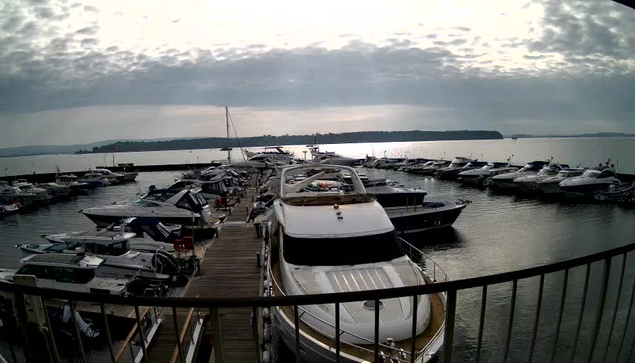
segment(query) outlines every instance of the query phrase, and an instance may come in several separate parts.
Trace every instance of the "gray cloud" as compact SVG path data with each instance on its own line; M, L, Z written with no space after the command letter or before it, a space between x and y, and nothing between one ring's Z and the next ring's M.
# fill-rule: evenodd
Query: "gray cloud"
M85 27L80 29L75 32L76 34L89 35L95 35L99 30L99 26L95 25L93 26Z
M99 9L93 6L87 5L83 7L84 11L94 13L99 13Z

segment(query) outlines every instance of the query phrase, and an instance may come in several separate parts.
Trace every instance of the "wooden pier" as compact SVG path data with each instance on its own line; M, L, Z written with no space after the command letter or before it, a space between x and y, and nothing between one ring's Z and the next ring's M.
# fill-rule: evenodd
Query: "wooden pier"
M221 227L218 238L214 239L202 258L202 275L191 280L184 290L182 296L189 297L215 298L220 297L254 297L260 294L260 269L257 263L257 254L262 248L262 240L256 236L255 229L251 223L246 223L249 207L256 188L250 188L241 202L234 206L232 213ZM222 333L220 337L213 337L215 346L223 345L224 361L230 363L237 362L257 362L259 353L253 332L251 308L225 308L218 311ZM164 317L164 323L147 351L151 362L179 362L173 318L170 310ZM187 309L177 309L179 333L191 328L187 326ZM209 326L203 334L207 335L212 334ZM186 341L182 345L185 352ZM209 361L214 361L213 354Z

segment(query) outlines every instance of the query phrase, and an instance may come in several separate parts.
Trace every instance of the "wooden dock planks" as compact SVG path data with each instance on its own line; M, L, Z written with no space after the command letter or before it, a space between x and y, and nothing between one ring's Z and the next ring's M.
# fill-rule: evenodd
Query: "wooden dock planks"
M257 254L262 249L262 240L257 238L253 225L245 223L252 196L256 193L254 188L250 188L244 198L237 204L221 229L219 235L205 252L202 262L203 275L191 280L181 296L210 298L221 297L254 297L259 295L260 283L260 269L257 265ZM257 351L251 321L252 308L221 308L219 311L225 362L257 362ZM148 352L151 362L170 362L176 343L172 314L170 309L164 316L164 322ZM187 309L178 309L179 323L181 331Z

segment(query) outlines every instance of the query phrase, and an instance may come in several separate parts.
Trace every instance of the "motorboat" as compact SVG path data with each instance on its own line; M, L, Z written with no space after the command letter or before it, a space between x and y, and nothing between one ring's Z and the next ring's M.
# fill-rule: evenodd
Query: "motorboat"
M427 195L425 191L418 189L410 189L396 188L387 186L372 188L367 188L367 191L372 191L377 201L383 208L389 217L398 234L417 233L433 229L437 229L449 227L454 223L469 202L461 200L453 201L426 201L424 200Z
M79 182L79 178L73 174L64 174L62 175L56 175L55 183L61 185L70 187L73 192L77 192L83 190L89 189L94 186L88 183Z
M417 174L423 169L425 169L431 167L436 161L434 160L430 160L432 161L429 161L413 165L408 168L403 170L409 173Z
M275 146L271 147L265 147L263 152L253 152L246 150L242 150L249 161L258 161L262 162L266 161L273 160L288 162L294 158L294 154L286 150L281 146Z
M471 162L475 161L465 157L455 157L448 166L435 170L434 175L435 176L441 179L452 179L456 177L461 170Z
M514 180L521 177L526 176L537 174L543 167L549 164L549 161L534 161L528 163L522 168L516 171L505 173L503 173L493 176L487 180L486 184L493 188L510 189L514 189L518 187L518 184L514 183Z
M624 183L620 185L610 185L607 190L602 191L598 191L594 193L594 199L601 202L614 203L623 201L630 197L635 191L635 183Z
M90 255L81 255L61 253L52 253L50 254L35 254L22 258L20 269L0 269L0 280L18 284L26 280L34 281L37 287L66 291L113 295L123 295L132 291L128 289L133 279L99 277L96 273L103 263L105 259Z
M28 255L33 254L65 253L81 255L85 253L91 253L105 260L97 271L97 276L117 278L131 278L136 277L152 283L169 283L180 280L180 264L166 251L158 250L153 253L130 250L130 240L114 241L97 240L90 242L82 242L75 240L66 240L65 243L46 243L17 245L18 248Z
M130 172L126 171L125 171L120 174L123 174L123 182L125 183L130 182L134 182L136 179L139 173L135 171Z
M436 202L430 201L424 202L419 205L399 206L384 208L398 234L418 233L434 229L438 229L450 227L457 220L463 209L468 205L467 201L442 201Z
M36 197L36 195L32 193L28 193L23 191L19 188L11 185L4 181L0 181L0 199L4 202L9 204L13 204L17 202L21 203L28 203Z
M92 172L88 172L82 177L77 181L80 183L84 183L89 185L92 187L105 187L111 184L110 180L100 173Z
M107 169L100 168L91 170L95 173L101 174L106 178L109 180L110 184L119 184L125 182L126 176L123 174L119 173L115 173ZM136 178L136 175L133 177Z
M621 181L617 178L614 170L610 168L607 168L601 171L593 169L585 171L581 176L569 178L563 181L559 185L560 189L569 197L586 196L592 196L595 192L607 190L611 186L617 186L621 184Z
M0 203L0 216L5 216L15 214L19 212L20 208L20 207L19 203L10 203L8 204L4 203Z
M151 190L145 195L136 201L132 202L122 202L100 207L86 208L81 212L99 226L105 227L113 223L132 217L155 218L163 223L193 226L205 226L209 218L211 217L208 204L198 188L180 190L168 189L157 189Z
M217 198L227 197L229 192L224 181L222 177L215 180L207 181L203 181L196 179L182 179L169 186L168 189L172 189L179 190L187 188L192 186L200 189L203 196L208 202L214 202Z
M448 167L451 163L450 161L442 160L438 160L440 161L435 161L430 165L420 168L413 168L410 172L414 174L425 175L430 176L428 175L433 175L439 170L443 168Z
M562 189L560 188L559 184L566 179L580 176L588 169L584 168L569 168L559 171L555 176L551 176L537 181L537 188L544 194L558 194L562 193Z
M51 197L56 198L64 198L70 196L72 190L69 186L63 185L58 184L54 182L47 183L41 183L37 185L38 187L46 190Z
M537 174L525 175L518 178L514 179L513 183L517 184L517 188L522 192L532 192L540 190L537 183L545 179L556 176L559 172L565 170L569 168L569 164L562 164L552 163L543 167Z
M283 170L279 196L273 203L271 239L267 252L267 280L271 285L271 296L336 293L429 284L435 283L403 250L402 243L382 206L367 192L352 168L327 166L322 166L318 173L300 181L295 180L294 175L305 171L302 166ZM300 360L311 362L336 361L336 349L332 342L336 333L341 339L341 362L356 362L373 361L374 321L376 309L380 309L381 328L379 334L380 360L387 362L398 358L408 362L413 354L414 360L422 363L438 359L437 354L443 345L445 306L443 294L421 295L415 306L409 298L381 299L377 307L374 301L341 303L340 332L335 332L335 312L332 305L310 305L298 307L299 311L295 313L292 307L271 307L282 339L292 351L296 348L294 313L299 315ZM322 190L306 188L321 180L336 180L343 170L353 175L353 187L340 188L346 183L332 184ZM412 340L413 312L416 308L415 336L417 351L411 352Z
M52 198L46 189L42 188L36 187L31 183L23 179L18 179L12 183L13 186L19 188L21 192L29 193L35 195L30 199L34 202L48 202Z
M467 164L461 167L458 166L453 168L451 164L449 167L443 168L437 171L437 177L441 179L457 179L459 174L464 171L475 170L479 169L487 165L487 162L474 160L467 163Z
M481 168L469 170L461 171L456 178L464 184L474 185L482 187L484 186L488 178L499 174L513 172L518 170L518 168L514 167L508 162L491 162Z
M164 250L167 252L175 252L174 242L181 237L181 226L167 226L162 223L156 218L129 218L119 223L114 223L105 228L89 230L43 235L41 237L54 244L64 244L68 242L78 242L86 244L95 243L113 243L129 241L131 250L140 251L154 252L158 250Z

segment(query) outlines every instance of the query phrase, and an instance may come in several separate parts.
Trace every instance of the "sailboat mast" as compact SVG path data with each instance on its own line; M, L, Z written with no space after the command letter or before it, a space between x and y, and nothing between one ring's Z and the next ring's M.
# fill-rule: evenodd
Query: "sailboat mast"
M229 145L230 136L229 129L229 119L228 108L227 106L225 107L226 111L226 121L227 139L228 143L227 148L228 155L227 160L228 158L228 164L232 163L231 162L231 149Z

